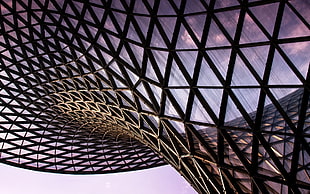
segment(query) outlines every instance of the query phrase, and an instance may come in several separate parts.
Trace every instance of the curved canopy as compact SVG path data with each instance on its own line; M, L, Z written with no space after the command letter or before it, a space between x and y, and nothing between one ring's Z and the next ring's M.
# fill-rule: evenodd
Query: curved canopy
M148 168L168 163L177 169L200 193L217 192L273 192L282 191L305 192L310 190L309 170L310 166L309 96L310 90L309 54L310 44L309 5L307 1L207 0L88 0L5 0L0 2L0 157L2 162L26 168L63 173L109 173Z

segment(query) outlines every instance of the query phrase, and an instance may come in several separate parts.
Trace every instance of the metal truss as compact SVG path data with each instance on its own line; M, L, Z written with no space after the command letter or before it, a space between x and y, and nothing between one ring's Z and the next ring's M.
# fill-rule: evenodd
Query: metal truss
M310 189L310 118L309 99L310 87L309 54L310 44L309 5L308 1L205 0L49 0L1 0L0 5L0 160L5 163L25 168L43 171L78 174L119 172L154 167L168 163L183 175L199 193L307 193Z

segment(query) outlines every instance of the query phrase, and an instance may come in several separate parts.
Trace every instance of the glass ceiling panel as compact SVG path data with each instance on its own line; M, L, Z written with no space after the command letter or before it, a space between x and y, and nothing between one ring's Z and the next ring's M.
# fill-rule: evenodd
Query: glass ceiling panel
M94 1L61 0L11 1L0 1L0 139L1 143L0 158L3 162L21 167L50 172L87 174L118 172L148 168L170 163L188 179L199 193L215 193L220 192L235 193L250 192L268 193L282 189L286 192L298 193L310 190L309 165L309 72L310 27L308 14L309 4L304 1L264 1L176 0Z

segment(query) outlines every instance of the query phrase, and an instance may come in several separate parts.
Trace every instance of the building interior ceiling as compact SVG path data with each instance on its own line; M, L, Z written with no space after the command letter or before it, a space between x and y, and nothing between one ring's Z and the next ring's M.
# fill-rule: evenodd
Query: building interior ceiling
M48 172L78 174L93 174L112 173L144 169L168 164L173 167L200 193L307 193L310 189L310 54L310 18L308 1L255 0L89 0L1 0L0 5L0 162L24 168Z

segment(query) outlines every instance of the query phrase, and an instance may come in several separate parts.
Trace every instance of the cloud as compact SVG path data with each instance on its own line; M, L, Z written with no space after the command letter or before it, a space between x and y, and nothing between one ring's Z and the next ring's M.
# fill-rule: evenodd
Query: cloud
M186 45L196 46L195 45L195 44L192 39L188 32L185 30L184 31L182 35L181 36L182 41L183 40Z
M305 50L309 50L310 48L310 43L308 42L299 42L301 43L297 43L292 46L288 48L288 53L292 55L299 55L299 54L304 52Z

